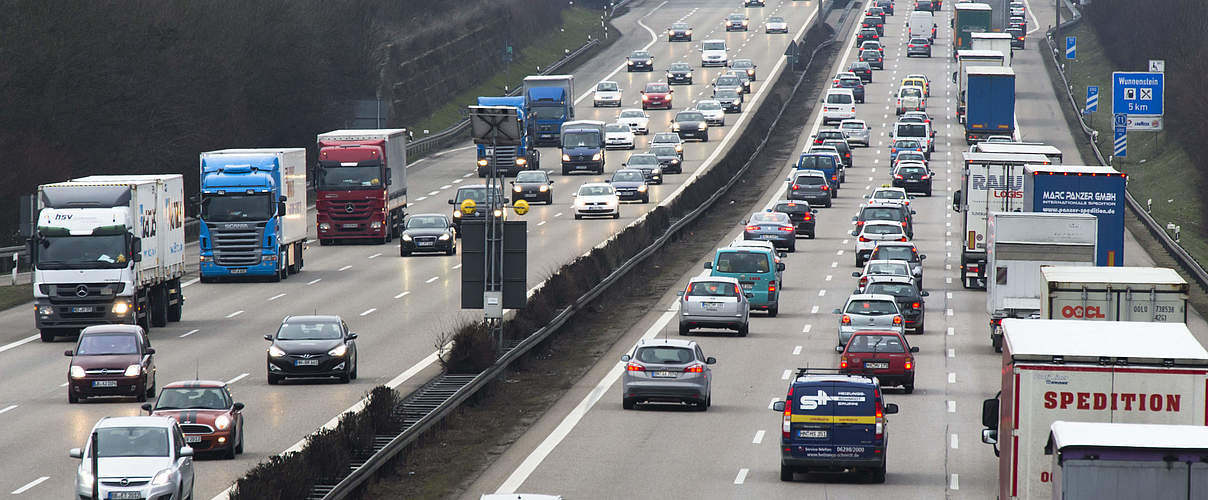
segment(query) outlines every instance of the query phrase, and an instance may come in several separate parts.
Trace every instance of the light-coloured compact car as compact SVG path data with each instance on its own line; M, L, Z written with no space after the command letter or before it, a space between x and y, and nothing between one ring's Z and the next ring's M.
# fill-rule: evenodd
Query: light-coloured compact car
M907 241L906 231L900 222L895 221L873 220L867 222L851 232L854 237L856 266L862 266L879 241Z
M674 146L679 153L683 154L683 146L684 142L677 132L657 132L649 139L649 145L651 148L662 145L669 145Z
M862 120L854 120L844 120L840 122L839 129L850 144L854 146L858 144L864 147L869 147L871 135L871 128Z
M858 278L857 285L857 291L864 293L864 290L872 276L897 276L909 279L919 288L914 281L914 276L909 262L899 260L883 259L871 259L866 262L862 271L852 272L852 276Z
M904 320L893 296L880 294L853 294L848 297L843 308L834 309L833 313L840 316L837 339L837 346L845 346L855 332L868 330L881 331L893 331L904 335Z
M703 114L708 125L725 126L725 110L723 106L719 101L711 99L696 101L694 108Z
M706 411L711 404L711 385L712 373L710 365L717 363L715 358L705 356L701 348L696 342L688 340L655 338L640 340L630 354L622 356L621 361L626 363L626 370L622 379L622 401L624 409L634 409L636 404L650 402L687 404L700 411Z
M679 333L686 336L693 328L714 328L734 330L741 336L746 336L749 331L749 310L748 293L744 293L737 279L729 277L693 277L683 291L679 292L680 299L679 320Z
M789 252L795 252L796 240L795 226L788 214L777 212L756 212L751 215L746 224L743 235L744 239L769 241L778 248L785 248Z
M72 458L80 459L75 484L76 498L92 498L93 483L99 479L99 499L135 499L180 500L193 497L194 481L193 449L188 445L176 419L162 416L130 416L126 417L105 417L96 423L89 434L84 448L72 448L69 453ZM97 459L97 476L92 475L92 458L95 452ZM98 439L94 450L91 437L94 432Z
M573 195L575 199L573 203L575 219L581 219L586 216L610 216L615 219L620 218L619 198L615 189L607 183L588 183L581 186L577 192Z
M640 109L625 109L618 113L617 123L628 125L635 134L644 135L649 132L649 115L644 111Z
M777 16L770 16L765 24L765 33L788 33L788 23L783 17Z
M606 148L611 149L635 149L635 136L629 125L621 123L606 124L605 133Z
M622 91L616 81L602 81L597 84L593 97L593 107L612 106L621 107Z

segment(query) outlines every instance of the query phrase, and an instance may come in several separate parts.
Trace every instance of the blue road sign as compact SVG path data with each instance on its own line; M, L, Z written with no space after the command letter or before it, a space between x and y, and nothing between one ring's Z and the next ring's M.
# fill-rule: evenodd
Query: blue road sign
M1072 36L1068 36L1066 39L1066 59L1072 60L1076 58L1076 37Z
M1099 90L1098 86L1088 86L1087 89L1085 111L1089 113L1097 111L1099 95Z
M1116 157L1126 157L1127 141L1127 128L1118 126L1114 128L1114 142L1113 155Z
M1113 99L1113 113L1122 113L1130 115L1143 115L1158 116L1164 114L1164 74L1153 72L1114 72L1112 77Z
M1113 113L1113 128L1127 127L1127 114L1123 113Z

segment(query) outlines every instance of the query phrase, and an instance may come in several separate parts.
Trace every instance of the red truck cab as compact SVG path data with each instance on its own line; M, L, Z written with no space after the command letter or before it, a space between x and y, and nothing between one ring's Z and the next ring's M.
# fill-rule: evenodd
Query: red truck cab
M401 231L406 203L406 131L402 129L378 130L339 130L318 135L319 155L315 175L317 223L317 233L321 244L326 245L338 240L367 240L385 243Z

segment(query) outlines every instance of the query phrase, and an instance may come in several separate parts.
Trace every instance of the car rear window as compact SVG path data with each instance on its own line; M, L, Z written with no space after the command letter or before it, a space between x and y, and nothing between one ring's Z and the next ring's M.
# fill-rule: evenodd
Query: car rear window
M699 122L704 121L704 115L698 112L681 112L676 115L675 120L677 122Z
M865 293L891 295L896 297L913 296L916 289L913 284L895 283L870 283L865 289Z
M926 135L926 125L922 124L898 124L896 129L898 137L921 137ZM918 92L917 88L911 87L904 90L913 91L914 97L918 97L919 92Z
M807 169L822 170L835 168L835 162L834 157L813 155L807 155L800 158L797 168L802 169Z
M878 246L874 252L873 257L875 259L913 261L915 258L915 254L912 248L907 246Z
M878 335L858 334L852 338L847 348L847 352L852 353L904 353L905 349L900 338L892 335Z
M635 358L639 361L644 363L661 364L686 364L694 361L693 351L687 348L664 346L651 346L649 347L640 347L637 351Z
M870 225L866 225L864 229L864 234L881 235L898 234L902 234L902 228L895 224L872 224ZM881 219L873 219L877 221Z
M823 185L825 181L822 177L814 176L798 176L796 180L794 181L796 184L808 186L819 186Z
M875 274L904 275L910 272L909 268L905 263L897 262L875 262L868 265L866 273L869 274Z
M717 258L717 263L714 267L716 271L726 273L766 273L770 271L771 267L768 255L763 253L749 252L721 252Z
M702 281L698 282L690 283L686 295L700 297L738 297L737 284L720 281Z
M859 56L866 59L875 59L880 58L881 54L878 50L872 49L867 50L863 50Z
M840 93L831 93L827 95L827 103L832 104L848 104L852 103L852 96L848 94Z
M845 312L849 314L872 315L878 315L895 314L898 312L894 303L890 301L880 300L857 300L850 302Z
M804 213L809 209L808 205L801 203L783 203L775 205L774 211L790 214L800 214ZM821 184L821 179L819 179L819 184Z
M843 129L859 130L863 130L864 126L862 124L854 122L845 122L840 125Z
M901 220L901 213L899 210L892 208L865 208L862 214L863 220Z

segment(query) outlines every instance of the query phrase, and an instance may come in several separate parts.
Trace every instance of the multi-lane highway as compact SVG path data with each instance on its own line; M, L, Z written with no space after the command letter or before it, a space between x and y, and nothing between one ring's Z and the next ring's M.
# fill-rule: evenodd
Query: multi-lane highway
M374 385L388 384L406 392L435 372L433 353L438 334L478 315L459 312L459 258L427 255L400 259L395 245L308 247L304 272L279 283L202 284L188 276L184 321L151 331L160 383L197 377L229 381L236 400L246 403L246 453L234 461L200 460L197 467L197 498L211 498L259 460L285 450L356 402ZM69 405L66 396L67 359L61 352L74 346L67 342L47 344L36 341L31 308L20 307L0 312L0 357L5 382L0 390L0 443L0 491L30 498L70 497L77 462L67 457L67 449L82 445L92 425L103 416L138 414L138 404L131 401L108 401ZM731 58L752 58L759 67L760 79L754 86L754 103L762 99L764 81L783 66L784 47L818 11L815 1L772 0L766 8L745 9L751 19L751 32L724 32L721 18L738 9L734 0L636 1L628 13L613 21L625 37L584 64L576 74L579 89L578 118L612 121L617 109L593 109L587 89L603 78L618 81L624 90L624 107L639 107L639 91L646 82L664 79L663 70L673 61L686 61L699 68L699 40L718 37L728 42ZM555 176L555 204L535 207L529 214L529 281L532 286L563 264L599 244L682 185L691 175L733 143L734 130L745 125L752 101L748 101L746 114L728 117L726 127L711 128L711 142L687 144L685 174L668 176L666 184L653 187L650 205L624 205L621 220L572 220L570 194L582 183L600 180L595 175ZM275 387L266 384L263 335L274 331L284 315L314 313L340 314L359 335L359 379L349 386L333 383L291 383ZM474 154L468 143L409 166L410 213L449 211L447 201L458 186L479 182L472 174ZM709 85L724 69L697 69L693 86L676 86L672 111L650 111L652 128L662 131L674 113L710 92ZM622 67L629 51L645 48L656 57L656 72L627 74ZM693 43L668 43L661 30L678 20L696 25ZM781 15L789 21L791 35L767 35L761 30L764 18ZM545 148L543 168L557 172L558 150ZM629 152L609 151L607 172L615 171ZM196 263L195 245L185 261ZM638 136L639 153L648 139Z
M833 208L820 210L817 240L799 240L797 252L788 256L779 316L771 319L753 312L750 336L695 334L707 356L716 356L711 408L704 413L658 409L622 410L619 377L625 366L617 361L641 338L668 335L676 338L676 290L667 290L655 310L641 319L559 402L467 489L465 500L490 492L559 494L571 499L616 496L698 498L832 498L838 495L862 497L887 494L897 498L994 498L997 484L997 460L989 446L980 443L981 401L998 391L1000 358L988 344L985 292L963 289L958 276L960 238L952 230L962 219L949 208L952 189L959 189L963 128L954 120L955 90L949 77L955 68L949 59L951 1L935 16L939 31L933 59L905 58L904 27L912 2L900 1L886 28L886 70L877 71L857 115L874 126L872 146L855 151L855 163ZM915 393L886 389L886 401L900 405L900 414L889 417L888 474L886 484L868 484L843 476L810 476L810 483L779 481L780 414L769 411L772 400L783 399L794 367L836 367L835 338L838 318L831 314L854 288L850 219L864 194L888 181L888 132L895 119L890 94L905 73L927 73L934 87L927 107L939 132L931 166L937 173L934 197L914 199L916 242L926 259L927 331L911 337L911 344L919 347ZM1066 125L1042 62L1043 33L1035 19L1052 16L1052 6L1039 1L1030 5L1028 49L1015 52L1013 67L1018 75L1016 108L1022 139L1050 143L1066 152L1066 163L1078 164L1075 142ZM1153 265L1131 234L1127 236L1126 265ZM855 59L850 26L832 74ZM1208 326L1194 313L1189 325L1201 342L1208 340ZM769 186L762 203L769 204L783 195L783 184ZM798 149L821 124L818 116L812 127L801 132ZM742 234L738 225L718 246Z

